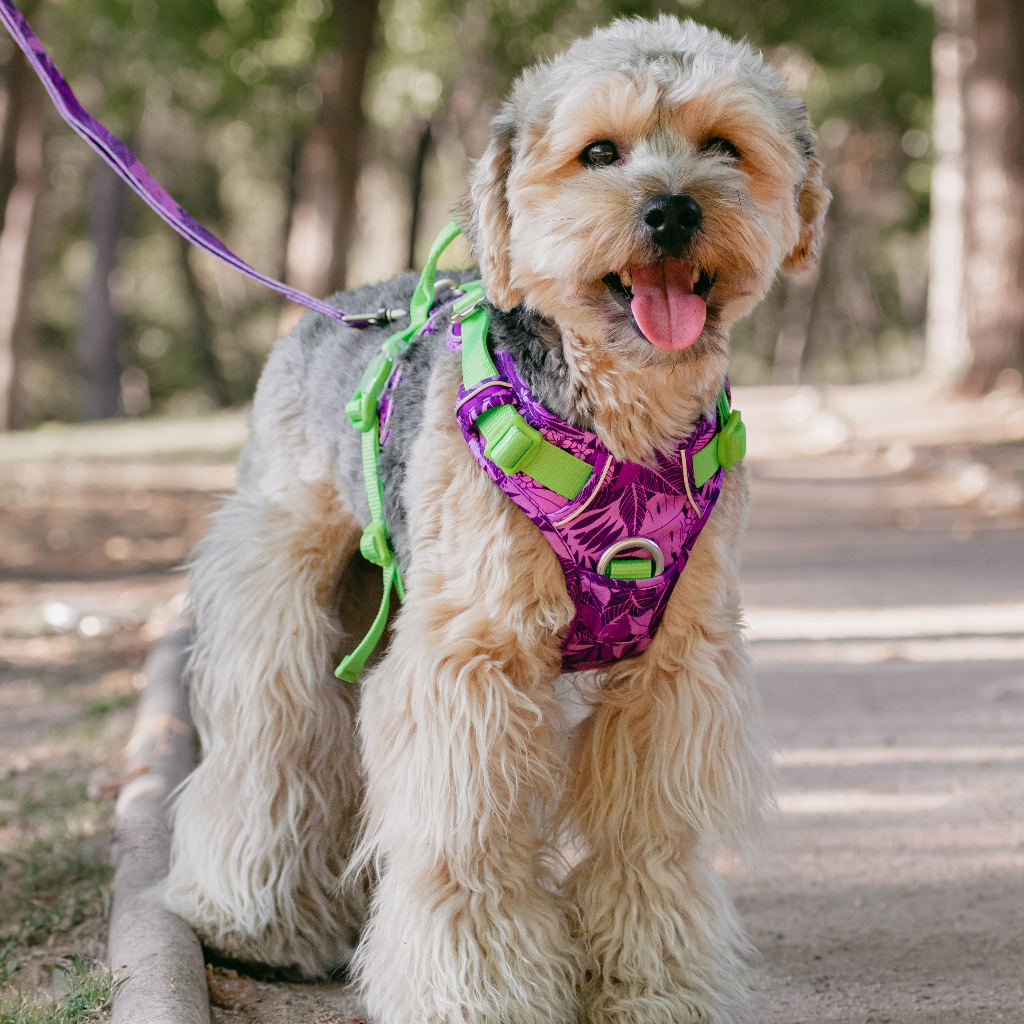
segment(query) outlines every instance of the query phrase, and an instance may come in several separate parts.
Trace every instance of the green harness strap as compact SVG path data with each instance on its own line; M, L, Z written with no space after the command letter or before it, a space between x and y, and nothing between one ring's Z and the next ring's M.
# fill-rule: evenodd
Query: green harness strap
M476 421L486 441L485 456L507 474L524 473L546 488L570 500L578 496L591 476L593 466L548 441L526 421L513 405L503 404L484 411ZM481 305L463 314L461 327L463 383L466 391L473 391L486 379L498 376L498 372L489 352L487 342L489 323L489 312ZM454 316L460 317L459 304L466 303L469 307L468 296L456 304Z
M392 588L404 601L404 584L389 538L383 515L383 493L379 475L379 432L378 399L393 371L395 359L403 353L412 339L427 321L434 300L436 265L441 253L459 233L458 225L453 221L443 230L434 243L410 303L410 323L407 328L388 337L365 371L357 391L344 408L354 427L361 432L361 447L364 478L371 518L360 539L360 552L365 559L383 568L383 595L379 610L369 631L352 653L344 657L334 673L337 677L349 682L356 681L370 655L380 641L386 626Z
M723 386L717 400L717 414L719 430L703 448L693 454L692 461L695 483L698 488L706 484L720 468L731 469L733 465L744 457L746 449L746 429L738 410L730 410L729 398Z

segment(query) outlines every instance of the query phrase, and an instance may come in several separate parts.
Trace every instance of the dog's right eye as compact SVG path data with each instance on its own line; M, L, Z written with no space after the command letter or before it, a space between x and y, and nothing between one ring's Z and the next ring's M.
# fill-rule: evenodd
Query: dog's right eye
M607 166L618 160L619 156L616 146L611 141L603 140L591 144L582 152L580 159L586 166Z
M736 160L740 159L740 153L737 147L730 141L721 137L713 137L706 140L701 147L703 151L726 156Z

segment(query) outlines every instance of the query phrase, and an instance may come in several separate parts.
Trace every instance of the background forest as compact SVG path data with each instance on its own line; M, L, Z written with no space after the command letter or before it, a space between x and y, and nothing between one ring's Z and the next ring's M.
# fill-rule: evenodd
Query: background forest
M834 198L821 270L808 282L779 282L766 303L735 331L732 378L739 383L851 382L905 376L920 368L924 355L931 139L931 55L936 15L923 0L380 0L32 0L21 0L21 8L89 111L120 135L179 202L256 268L320 296L416 266L461 195L469 162L483 152L489 121L518 69L616 16L668 12L691 17L760 46L809 104ZM0 383L9 396L2 418L11 426L149 412L191 413L248 401L272 341L297 315L274 295L189 247L109 173L90 149L62 123L8 38L0 34L0 209L8 211L0 240Z

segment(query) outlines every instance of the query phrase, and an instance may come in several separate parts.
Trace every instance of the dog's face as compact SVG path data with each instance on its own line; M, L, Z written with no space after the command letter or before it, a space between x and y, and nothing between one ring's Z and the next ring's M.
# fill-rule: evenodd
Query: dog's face
M749 49L695 24L664 16L657 21L621 21L574 46L550 64L525 72L493 126L491 142L472 179L469 202L472 240L490 300L503 309L525 303L589 345L617 351L632 365L671 365L717 354L724 370L727 328L763 297L779 268L800 271L816 261L829 194L820 184L821 166L813 152L813 136L803 103L789 96L776 72Z

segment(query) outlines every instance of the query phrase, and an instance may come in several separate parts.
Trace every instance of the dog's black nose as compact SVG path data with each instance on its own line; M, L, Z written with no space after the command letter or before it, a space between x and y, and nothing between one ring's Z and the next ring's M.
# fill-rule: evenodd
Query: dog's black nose
M702 213L700 206L691 196L684 194L661 194L647 201L640 210L640 218L650 231L653 242L670 256L678 256L701 225Z

